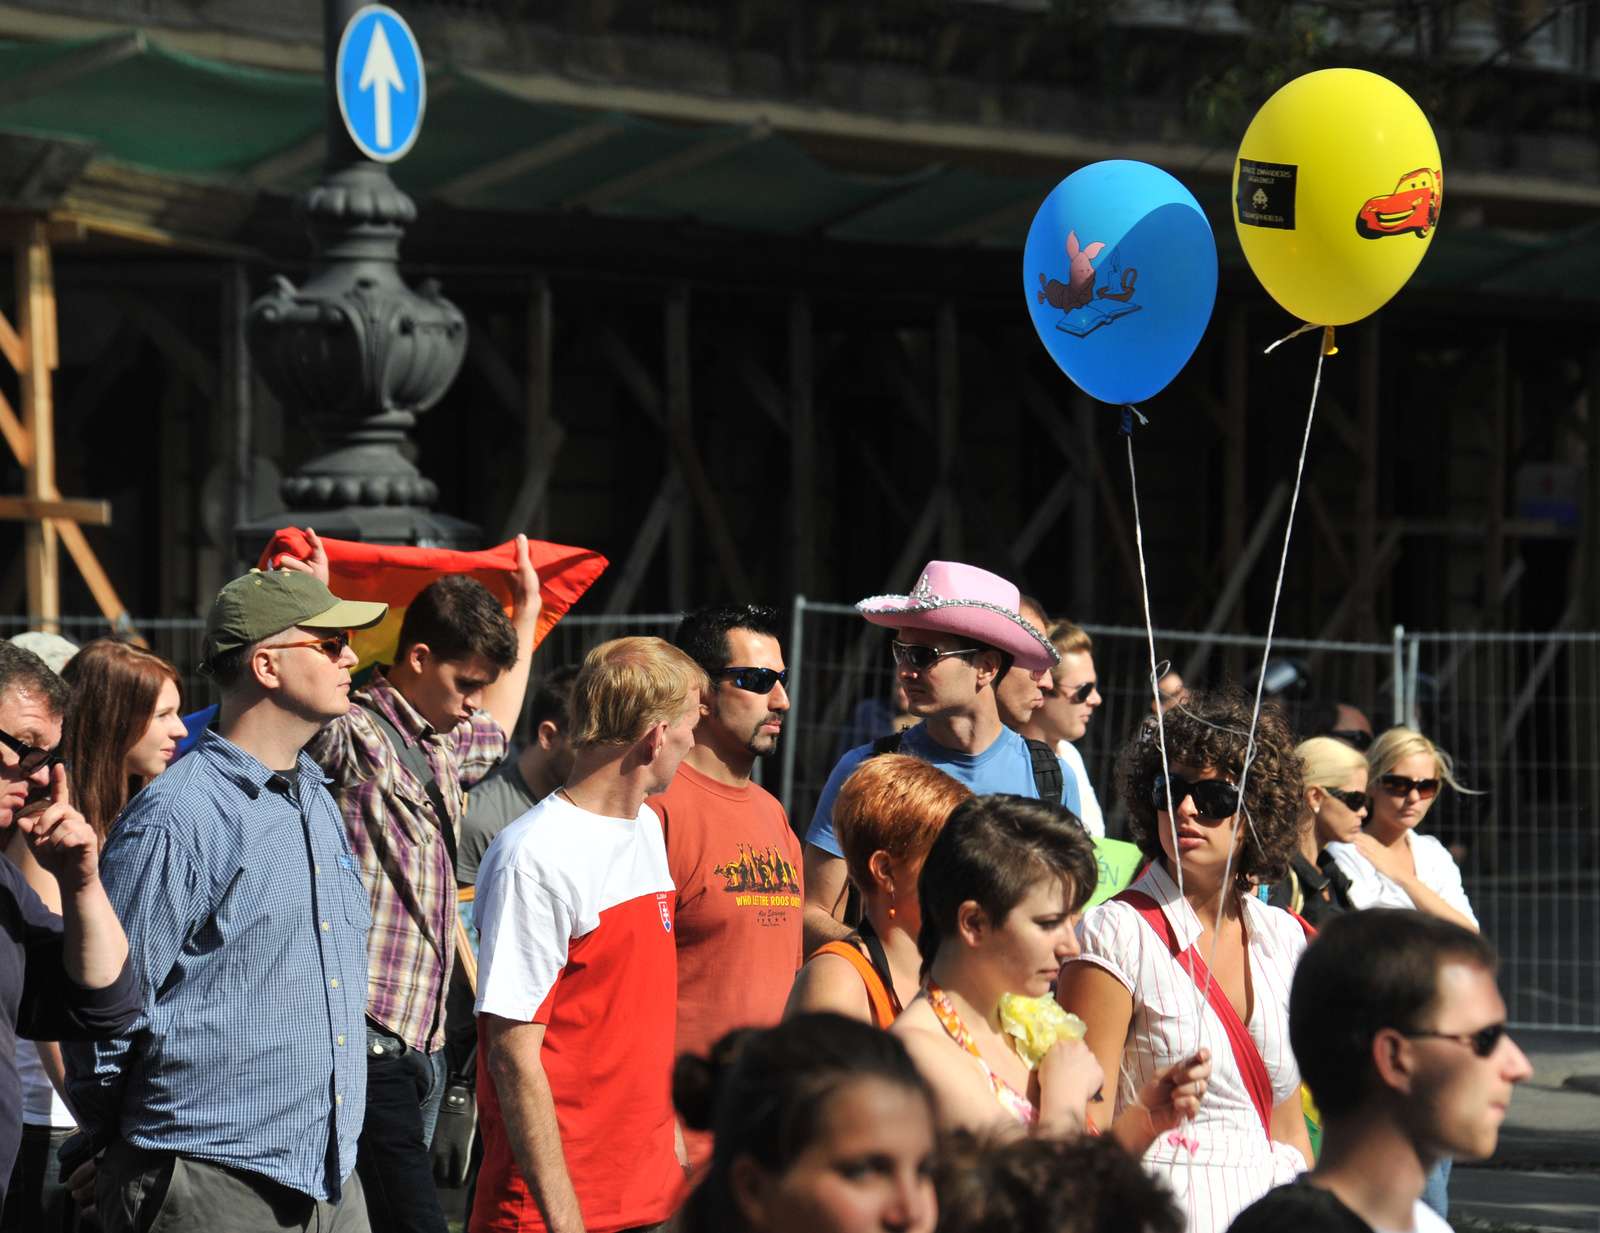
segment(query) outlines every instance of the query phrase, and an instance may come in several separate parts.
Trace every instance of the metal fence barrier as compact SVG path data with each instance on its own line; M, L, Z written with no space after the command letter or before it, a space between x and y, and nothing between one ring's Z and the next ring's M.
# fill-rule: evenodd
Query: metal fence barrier
M1501 985L1513 1024L1526 1027L1600 1031L1600 634L1411 633L1397 627L1389 643L1274 640L1273 660L1294 666L1296 682L1281 698L1298 724L1310 703L1321 698L1360 706L1378 730L1400 721L1416 726L1454 757L1457 777L1472 793L1445 790L1423 825L1454 852L1484 931L1502 955ZM863 622L853 607L795 598L786 648L793 710L777 766L757 764L803 834L830 771L843 752L889 730L894 682L887 630ZM1150 707L1148 642L1143 629L1089 625L1096 678L1103 701L1079 745L1112 835L1122 834L1125 816L1114 791L1114 757ZM1156 630L1156 656L1190 672L1189 686L1229 678L1252 686L1265 642L1258 637ZM557 665L577 662L601 640L634 633L670 637L680 616L665 613L623 616L577 614L564 617L536 653L531 673L535 684ZM190 618L137 621L140 634L180 669L191 709L215 701L210 683L196 673L204 622ZM111 631L100 618L62 617L60 631L80 643ZM41 625L38 620L0 616L0 637Z

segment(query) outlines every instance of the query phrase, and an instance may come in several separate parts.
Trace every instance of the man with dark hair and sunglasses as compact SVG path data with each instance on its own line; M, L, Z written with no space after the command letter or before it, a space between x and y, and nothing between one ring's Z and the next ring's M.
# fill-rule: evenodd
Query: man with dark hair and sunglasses
M353 697L350 712L327 725L307 748L328 775L370 896L373 921L368 950L370 974L364 1053L368 1064L368 1101L358 1163L374 1225L398 1233L446 1233L447 1224L432 1176L429 1149L448 1078L445 1050L447 996L456 948L456 851L466 792L503 761L522 708L540 611L539 587L525 536L519 536L507 581L514 605L510 618L486 585L466 575L445 575L427 586L406 606L391 666L377 668ZM284 566L328 579L328 558L319 538L308 528L311 559L279 558Z
M1323 1116L1322 1152L1313 1170L1270 1192L1236 1219L1229 1233L1448 1233L1450 1226L1421 1200L1428 1175L1442 1159L1480 1160L1492 1155L1515 1084L1531 1076L1529 1061L1505 1032L1505 1007L1495 982L1495 951L1481 937L1452 923L1409 910L1377 909L1332 919L1299 961L1290 996L1290 1038L1303 1078Z
M355 1163L368 1083L363 1057L369 911L360 872L323 773L304 748L320 728L350 710L351 630L377 625L387 605L338 600L321 581L302 573L252 571L222 588L207 619L202 666L222 695L217 721L202 732L193 751L137 794L118 819L101 861L106 891L126 930L143 1001L141 1016L123 1038L98 1046L65 1045L70 1098L92 1148L104 1149L92 1191L104 1233L149 1229L156 1218L173 1231L224 1227L237 1233L311 1227L335 1233L365 1233L368 1223Z
M1336 739L1364 754L1369 749L1375 737L1370 722L1360 709L1350 704L1321 699L1309 708L1305 725L1307 737L1326 736Z
M67 685L32 651L0 639L0 835L14 828L16 841L37 864L36 875L60 884L61 914L48 908L17 865L0 858L0 914L7 923L0 941L0 1208L4 1208L15 1161L19 1184L6 1215L40 1220L41 1175L49 1170L50 1127L25 1126L24 1085L15 1060L17 1040L103 1039L127 1028L138 1015L140 1003L126 937L100 878L97 832L70 802L65 763L58 748L71 694Z
M777 753L790 706L778 611L761 605L721 604L686 613L672 642L708 672L712 687L701 699L695 742L666 791L647 802L662 819L669 865L677 889L673 931L679 965L675 1053L706 1056L719 1039L736 1028L777 1025L803 956L803 896L800 846L781 803L751 777L759 761ZM711 1135L685 1130L691 1166L700 1168L711 1155Z
M964 563L933 561L927 564L910 596L872 596L856 606L867 622L894 630L891 651L910 712L922 721L902 733L850 750L835 766L819 799L805 840L806 950L808 954L827 942L848 936L848 878L832 824L832 805L845 781L863 760L881 753L901 752L930 762L979 794L1008 793L1059 801L1076 814L1079 807L1077 779L1047 743L1028 739L1004 724L996 692L1013 667L1029 674L1055 668L1060 658L1044 633L1022 616L1019 588L997 575Z
M1045 691L1042 705L1019 731L1027 738L1043 741L1056 750L1077 784L1079 802L1075 810L1086 831L1099 839L1105 836L1104 818L1084 762L1074 743L1082 739L1103 699L1098 689L1090 635L1070 620L1060 619L1048 625L1049 637L1061 660L1052 674L1052 686Z

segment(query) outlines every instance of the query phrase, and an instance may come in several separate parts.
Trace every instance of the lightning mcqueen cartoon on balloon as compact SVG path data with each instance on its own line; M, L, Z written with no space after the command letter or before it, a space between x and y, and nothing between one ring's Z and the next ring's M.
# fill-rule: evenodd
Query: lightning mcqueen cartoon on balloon
M1363 238L1376 239L1409 231L1414 232L1418 238L1426 238L1430 230L1437 224L1442 198L1442 175L1440 171L1423 167L1402 176L1393 194L1370 199L1360 208L1356 222L1356 230Z

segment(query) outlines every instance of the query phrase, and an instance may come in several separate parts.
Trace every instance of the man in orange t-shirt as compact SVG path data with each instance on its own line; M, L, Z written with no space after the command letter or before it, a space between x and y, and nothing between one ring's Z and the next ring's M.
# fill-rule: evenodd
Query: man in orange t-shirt
M764 606L717 605L686 615L672 641L708 671L713 687L703 700L694 743L667 792L647 802L663 820L669 866L677 889L674 931L678 962L677 1052L704 1055L727 1032L746 1026L766 1027L778 1023L802 958L803 894L800 845L778 800L750 779L757 758L774 755L789 706L777 611ZM710 1156L710 1135L685 1132L692 1163L698 1170Z

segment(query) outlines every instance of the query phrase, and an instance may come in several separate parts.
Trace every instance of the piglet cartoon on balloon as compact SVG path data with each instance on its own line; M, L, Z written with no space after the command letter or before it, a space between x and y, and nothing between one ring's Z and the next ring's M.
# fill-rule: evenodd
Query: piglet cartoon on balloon
M1069 281L1066 285L1055 279L1047 279L1043 272L1038 275L1042 287L1038 293L1038 301L1069 312L1093 301L1096 272L1091 262L1105 247L1105 242L1093 241L1085 248L1081 248L1074 230L1069 232L1066 242L1066 249L1070 260Z

